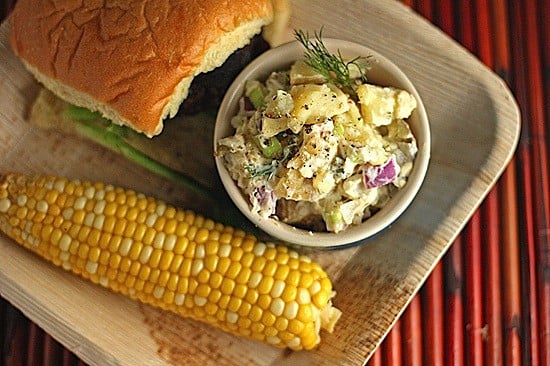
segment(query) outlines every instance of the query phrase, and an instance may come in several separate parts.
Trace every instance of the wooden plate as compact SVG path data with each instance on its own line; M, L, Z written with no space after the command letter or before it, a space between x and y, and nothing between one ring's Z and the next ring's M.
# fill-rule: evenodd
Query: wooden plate
M416 200L391 228L360 246L339 251L318 252L310 254L324 265L333 279L337 295L334 303L344 312L334 334L323 334L323 343L317 350L310 352L289 352L232 336L199 323L183 319L143 305L86 282L49 264L20 248L4 236L0 236L0 293L44 329L85 361L94 365L273 365L277 364L360 365L367 360L493 185L511 158L519 137L520 115L512 95L503 82L471 55L436 28L396 1L381 0L359 1L311 1L293 2L291 27L314 31L324 26L324 36L351 40L376 49L402 68L414 83L423 99L431 122L432 136L432 157L426 180ZM5 23L0 29L0 171L55 174L114 183L154 195L182 207L196 206L192 197L180 188L91 143L58 132L41 130L30 125L25 118L38 87L11 52L8 45L8 27ZM211 155L212 119L184 121L186 128L180 134L182 150L181 169L195 173L198 179L212 185L219 185Z

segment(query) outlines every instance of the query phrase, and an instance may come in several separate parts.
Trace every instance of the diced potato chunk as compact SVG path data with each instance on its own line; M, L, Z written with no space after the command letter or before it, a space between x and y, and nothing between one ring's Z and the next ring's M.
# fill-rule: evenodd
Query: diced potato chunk
M407 118L416 106L416 100L411 94L405 91L391 87L382 87L369 84L363 84L358 87L357 92L361 106L362 115L368 123L378 126L390 124L394 119L401 118Z
M270 117L275 117L288 116L294 107L293 97L288 93L282 90L278 90L276 94L268 101L266 106L265 113L267 115Z
M317 201L325 196L325 193L320 193L317 188L314 187L312 179L303 177L297 169L283 169L281 172L281 177L273 188L274 192L277 197L297 201L306 201L313 202Z
M310 83L315 84L323 84L325 81L325 77L319 73L314 69L308 65L303 61L298 61L292 65L290 71L290 81L291 85L306 84Z
M307 178L311 178L320 172L326 170L326 167L329 166L336 155L338 147L338 138L332 134L334 127L332 121L328 120L326 123L309 126L303 130L303 142L300 151L293 156L287 163L287 167L298 170L303 177Z
M290 91L294 101L294 107L291 114L295 122L290 127L296 134L300 130L303 124L312 124L324 120L329 117L346 112L349 108L346 95L337 88L326 85L306 84L293 86Z
M279 118L270 118L265 116L262 118L261 133L262 136L268 138L276 135L284 130L288 129L288 118L283 117Z

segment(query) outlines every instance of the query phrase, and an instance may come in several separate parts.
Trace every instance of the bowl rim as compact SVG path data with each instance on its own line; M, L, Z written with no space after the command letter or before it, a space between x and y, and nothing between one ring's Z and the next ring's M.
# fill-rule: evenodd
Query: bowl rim
M404 89L413 94L417 101L417 107L413 113L416 113L419 122L414 131L416 136L423 135L422 142L417 138L418 149L413 168L406 185L395 194L382 209L359 225L353 225L338 233L324 232L314 232L298 228L272 218L264 218L250 210L248 201L227 170L222 160L216 153L218 139L229 136L226 132L231 117L236 113L238 102L244 91L244 81L253 78L267 77L272 71L286 67L303 56L303 46L297 41L288 42L263 53L246 66L233 81L224 96L217 113L213 136L214 157L218 174L226 191L235 205L250 221L272 237L294 245L315 248L340 248L361 243L390 227L404 212L410 205L420 190L429 165L431 145L430 127L426 111L420 95L407 75L389 59L369 47L353 42L332 38L323 38L324 45L332 52L340 51L343 55L350 54L364 56L371 56L375 63L374 67L382 67L382 71L400 80L397 85L387 84L386 86L396 86ZM273 68L273 64L279 65Z

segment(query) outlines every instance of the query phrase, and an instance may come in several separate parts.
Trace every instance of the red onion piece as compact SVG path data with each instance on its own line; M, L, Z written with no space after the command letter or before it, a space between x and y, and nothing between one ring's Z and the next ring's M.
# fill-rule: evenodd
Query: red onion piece
M400 171L400 168L396 161L395 157L392 157L382 165L373 166L371 165L366 165L363 170L364 183L367 188L374 188L389 184L393 182L397 177Z

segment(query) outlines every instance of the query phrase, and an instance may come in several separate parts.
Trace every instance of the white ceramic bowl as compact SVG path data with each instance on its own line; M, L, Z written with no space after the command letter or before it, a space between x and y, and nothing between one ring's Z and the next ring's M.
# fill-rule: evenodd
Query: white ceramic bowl
M371 67L367 74L368 82L384 86L393 86L406 90L414 95L419 105L407 120L417 140L418 150L413 169L405 186L395 194L382 209L359 225L351 226L339 233L313 232L297 228L274 219L263 218L250 210L248 199L233 180L220 158L216 157L216 165L222 182L230 197L243 214L261 229L270 235L288 243L311 247L333 248L357 243L376 234L389 227L405 210L410 204L419 190L426 174L430 156L430 132L428 120L421 98L412 83L398 67L386 58L370 48L351 42L327 38L323 41L330 52L340 51L345 59L350 59L356 56L372 56L370 63ZM265 52L246 67L234 81L228 90L219 108L214 131L214 151L219 139L232 135L234 131L230 124L231 118L238 113L238 102L244 91L244 82L249 79L265 80L272 71L288 69L293 62L303 58L304 47L298 42L291 42Z

